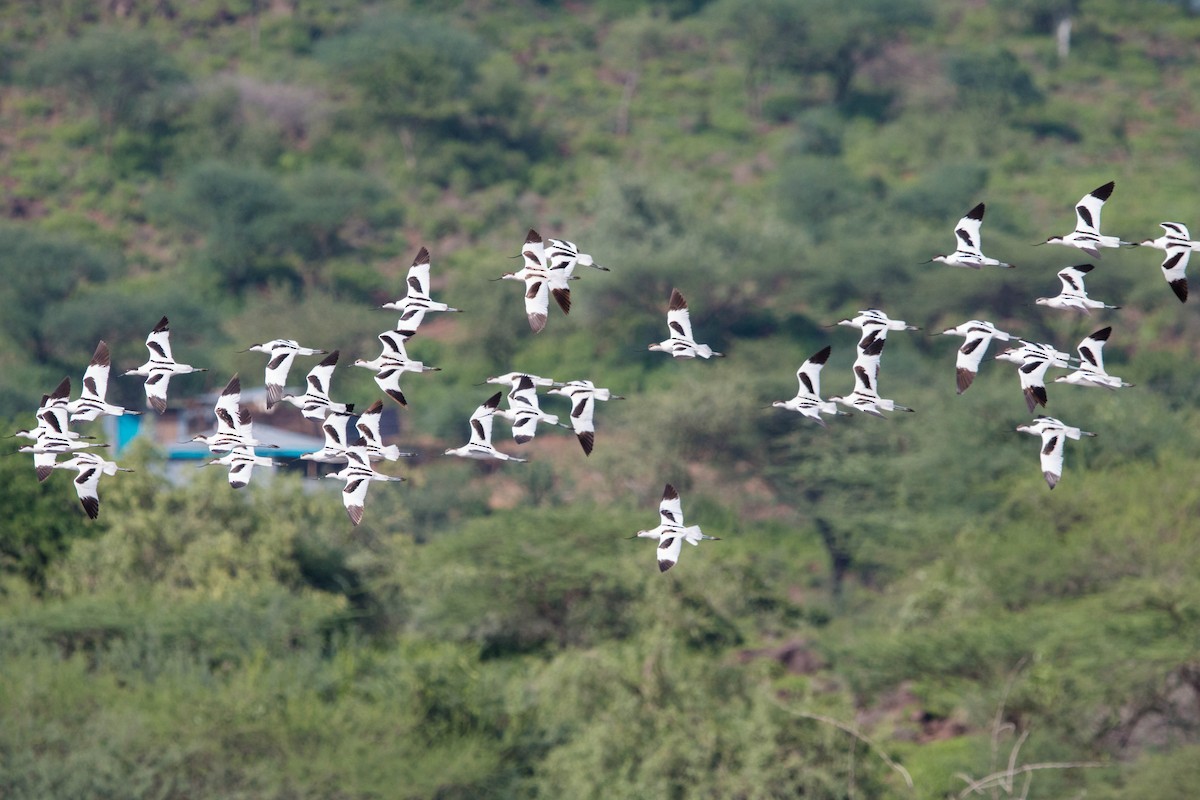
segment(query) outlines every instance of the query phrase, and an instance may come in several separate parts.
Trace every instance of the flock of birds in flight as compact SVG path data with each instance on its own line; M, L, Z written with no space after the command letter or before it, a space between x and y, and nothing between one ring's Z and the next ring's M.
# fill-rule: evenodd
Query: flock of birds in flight
M372 464L414 455L382 441L380 429L383 401L378 399L355 419L353 404L332 402L329 389L340 352L304 347L294 340L275 339L240 350L268 355L264 378L267 409L286 401L322 424L324 446L299 458L343 467L324 476L343 481L342 501L354 526L363 519L367 490L372 482L399 482L405 479L377 471ZM107 343L101 340L86 370L80 396L72 400L69 376L42 400L35 427L12 434L34 440L17 451L32 454L39 482L58 469L76 470L75 488L84 510L93 520L99 513L98 478L126 470L91 449L108 446L69 428L70 424L138 412L105 401L112 358ZM1027 341L975 318L940 333L965 338L956 356L956 382L959 395L971 386L992 340L1021 342L993 357L1016 364L1020 384L1030 413L1047 404L1046 375L1050 368L1071 369L1054 382L1114 390L1132 385L1105 371L1102 353L1112 329L1103 326L1078 343L1078 359L1045 343ZM497 449L491 441L495 416L510 422L513 440L520 445L534 439L539 424L568 427L540 409L538 388L570 400L569 422L586 456L593 450L595 402L623 398L587 380L555 381L520 371L487 378L486 383L507 386L507 408L499 408L503 390L492 395L471 414L469 442L444 454L475 459L526 461ZM884 412L913 410L879 394L880 361L889 332L918 329L875 308L835 323L861 331L853 366L854 388L849 394L821 398L820 374L833 349L828 345L804 361L796 372L799 387L795 396L772 404L826 425L822 416L844 416L856 411L884 418ZM460 311L430 297L430 254L423 246L408 270L406 296L381 307L401 312L396 327L377 335L384 349L375 360L356 359L354 365L372 370L379 389L402 406L408 404L399 382L403 374L438 370L408 356L406 345L428 313ZM534 334L546 328L551 296L565 315L571 308L570 286L578 265L608 271L570 241L542 237L530 229L522 248L523 268L495 279L523 282L526 318ZM1186 268L1191 253L1200 247L1182 223L1160 222L1164 236L1135 243L1100 233L1101 209L1115 187L1112 181L1083 196L1076 206L1076 227L1071 233L1041 242L1073 247L1099 260L1101 249L1140 245L1165 251L1161 272L1180 302L1187 300ZM225 466L234 489L247 486L254 467L279 466L276 461L255 451L277 446L254 438L250 411L241 405L241 379L235 373L215 401L216 431L191 439L206 444L215 457L204 464ZM165 315L147 336L148 361L123 375L143 377L147 406L160 414L166 410L170 378L207 370L176 362L170 348L168 319ZM656 538L660 572L676 564L683 541L695 545L708 538L698 526L685 526L679 492L668 482L659 505L660 525L629 538ZM1051 490L1062 475L1064 440L1096 435L1042 414L1015 430L1041 437L1040 467ZM723 356L694 338L688 305L679 289L672 289L667 309L668 338L648 348L683 359ZM980 202L956 224L956 250L928 261L970 269L1013 267L983 254L980 235L985 206ZM1089 298L1083 282L1093 265L1081 264L1059 270L1060 294L1036 299L1038 305L1090 314L1092 310L1118 308ZM307 373L303 394L285 393L289 371L296 356L326 356Z

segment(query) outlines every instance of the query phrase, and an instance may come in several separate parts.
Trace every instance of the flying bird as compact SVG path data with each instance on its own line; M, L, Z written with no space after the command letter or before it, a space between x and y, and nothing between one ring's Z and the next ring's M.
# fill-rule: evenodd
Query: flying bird
M1103 388L1113 390L1134 385L1107 373L1104 366L1102 351L1113 329L1109 326L1091 333L1080 342L1077 348L1081 365L1079 369L1066 375L1056 377L1055 381L1081 386Z
M327 350L302 347L295 340L276 339L266 342L252 345L241 352L262 352L268 354L268 361L265 372L267 408L271 408L282 399L284 389L292 362L297 355L327 355Z
M145 343L149 353L149 358L145 363L137 368L123 372L125 376L141 376L146 378L144 385L148 406L161 415L166 409L169 380L174 376L207 371L207 368L198 368L175 361L172 355L169 337L168 317L164 315L146 338Z
M995 359L1017 364L1017 371L1028 410L1032 413L1037 405L1046 406L1048 399L1044 377L1050 367L1069 368L1070 355L1045 344L1022 341L1022 346L1014 348L1009 348L994 357Z
M913 409L897 404L891 399L881 397L878 392L878 380L880 359L886 340L882 336L872 340L866 347L861 349L853 365L855 389L849 395L829 397L829 401L838 403L865 413L884 418L883 411L900 411L913 412Z
M1012 268L1012 264L984 256L981 250L981 242L980 231L986 205L981 202L969 211L957 224L955 229L956 241L956 249L953 253L934 256L930 262L940 262L950 266L974 269L980 269L985 266L993 266L1003 268Z
M1037 297L1034 303L1058 309L1077 310L1089 315L1092 309L1117 309L1121 307L1106 304L1100 301L1090 299L1084 286L1084 276L1093 270L1094 266L1090 264L1080 264L1060 270L1057 274L1061 283L1061 289L1059 295L1052 297Z
M521 376L514 381L507 397L508 409L498 409L493 413L511 422L513 439L519 444L527 443L535 437L538 423L542 422L552 425L558 425L558 417L541 411L535 387L528 376Z
M252 434L252 419L249 410L240 406L240 376L235 373L220 394L214 406L214 412L217 419L217 429L215 433L207 435L196 435L189 441L205 443L213 453L221 453L240 447L254 447L277 448L277 445L272 444L255 439Z
M859 328L862 333L858 345L860 353L864 350L876 339L886 339L888 331L913 330L919 330L917 326L908 325L905 321L891 319L884 311L877 309L860 310L856 317L839 320L835 325Z
M698 356L707 359L711 357L720 357L724 354L712 350L707 344L697 343L693 337L688 307L683 295L673 287L668 307L667 322L671 336L662 342L650 344L647 349L669 353L676 358L693 358Z
M548 390L548 394L558 394L566 397L571 401L572 407L569 417L573 429L586 456L590 456L594 445L594 410L596 400L603 401L625 399L606 388L597 387L590 380L574 380Z
M958 349L956 359L956 381L958 394L965 392L972 384L985 354L992 340L1009 341L1012 335L998 329L990 321L970 320L957 326L942 331L940 335L952 335L964 337L966 342Z
M395 461L402 457L411 457L416 454L401 451L397 445L384 445L381 436L382 401L377 400L360 415L355 427L361 438L360 444L364 447L370 461L382 460Z
M345 482L342 497L343 504L353 525L358 526L363 518L367 492L371 482L401 482L406 478L386 475L375 470L371 465L367 450L359 441L346 449L347 463L341 470L325 475L326 478L335 478Z
M66 405L71 422L95 420L100 415L120 416L128 414L138 415L142 412L134 411L106 402L107 385L111 366L110 349L104 340L100 340L84 375L80 397Z
M529 229L522 252L524 266L520 270L503 274L498 280L513 280L525 282L524 303L529 324L534 333L542 331L546 325L549 299L550 276L546 260L544 243L535 229Z
M433 301L430 296L430 256L427 247L421 247L408 271L407 280L407 291L404 298L383 304L382 308L399 310L401 313L395 329L407 336L413 336L427 312L460 312L460 310L441 302Z
M1159 225L1164 229L1164 235L1156 239L1141 241L1138 246L1155 248L1166 252L1161 267L1164 278L1180 302L1186 302L1188 295L1186 272L1191 252L1200 249L1200 242L1192 241L1187 227L1181 223L1163 222Z
M1068 438L1078 440L1082 436L1095 437L1095 433L1084 431L1076 427L1069 426L1054 418L1045 416L1037 416L1032 424L1017 426L1016 431L1041 436L1042 444L1040 455L1040 462L1043 474L1050 488L1054 488L1061 478L1064 456L1064 440Z
M680 497L672 484L667 483L659 506L660 524L653 529L638 531L633 538L652 538L658 540L657 553L657 562L661 573L671 568L678 561L683 541L696 546L703 540L719 540L720 537L709 536L702 533L700 526L685 526Z
M407 354L405 343L410 336L399 330L381 332L377 337L384 346L380 356L373 360L357 359L353 365L377 371L374 377L378 386L390 397L402 406L407 406L407 401L399 384L400 377L407 372L417 372L440 371L440 367L433 367L412 359Z
M248 445L238 445L233 447L225 454L215 459L208 461L200 466L219 465L228 467L228 483L235 489L241 489L249 484L254 466L275 467L280 464L269 457L256 455L252 446Z
M98 485L101 474L113 476L119 471L130 472L134 470L118 466L115 462L106 460L93 452L80 451L65 461L53 463L53 468L62 469L75 469L77 474L73 481L74 487L81 504L90 519L96 519L99 514L99 506Z
M823 400L820 396L820 374L831 352L831 346L826 346L803 362L796 372L799 387L796 395L790 400L773 402L772 406L798 412L815 421L823 427L828 427L820 414L842 415L846 413L838 410L834 401Z
M348 446L347 430L353 414L333 411L322 421L322 431L325 438L323 447L316 451L300 455L300 459L323 463L342 463L347 461L346 450ZM381 401L377 401L381 407Z
M306 377L306 392L301 395L285 394L280 399L300 408L304 417L319 420L323 420L329 412L349 413L353 411L354 404L335 403L330 400L329 391L332 375L339 359L339 350L334 350L323 360L309 371Z
M1077 219L1075 230L1068 235L1050 237L1040 244L1058 244L1078 248L1092 257L1100 259L1100 248L1114 248L1132 245L1114 236L1100 234L1101 215L1102 207L1112 194L1116 182L1110 181L1084 196L1075 207Z
M476 459L492 459L523 462L527 460L511 456L495 449L491 441L492 437L493 417L499 404L502 392L496 392L473 412L470 419L471 435L468 443L458 448L447 449L444 454Z

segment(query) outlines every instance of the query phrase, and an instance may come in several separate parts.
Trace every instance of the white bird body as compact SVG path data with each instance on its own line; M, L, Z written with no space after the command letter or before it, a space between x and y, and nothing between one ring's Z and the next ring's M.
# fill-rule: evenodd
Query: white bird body
M1188 228L1181 223L1163 222L1159 225L1164 229L1164 235L1156 239L1140 241L1139 246L1148 247L1166 251L1161 267L1164 278L1180 301L1186 302L1188 294L1186 270L1192 252L1200 249L1200 241L1191 240Z
M576 265L581 266L589 266L600 271L610 271L609 268L595 263L591 255L580 251L575 243L563 239L547 238L545 245L545 251L550 261L551 270L555 268L557 262L569 262L570 266L567 275L569 276Z
M69 429L69 414L67 407L70 400L70 377L65 377L51 394L43 395L41 404L35 414L36 424L33 428L18 430L10 436L29 439L35 441L48 434L63 439L87 439L92 437L82 437L80 433Z
M1111 325L1091 333L1080 342L1077 349L1081 365L1079 369L1066 375L1056 377L1054 381L1087 387L1104 388L1112 390L1132 386L1118 377L1109 375L1104 367L1102 351L1111 333Z
M1040 462L1043 474L1050 488L1053 489L1062 476L1064 441L1067 438L1078 440L1082 436L1095 437L1095 433L1083 431L1079 428L1070 426L1052 417L1038 416L1032 424L1017 426L1016 431L1041 436L1042 444L1040 455Z
M1121 307L1106 304L1089 298L1084 285L1084 276L1095 267L1090 264L1082 264L1062 269L1057 273L1061 284L1060 294L1054 297L1037 297L1034 303L1058 309L1077 310L1087 314L1093 309L1116 309Z
M548 266L546 262L544 243L536 230L529 229L522 252L524 266L516 272L504 273L499 279L522 281L525 285L524 303L528 321L533 332L537 333L543 330L547 322L550 287L550 278ZM566 306L569 310L569 298Z
M523 462L527 460L509 455L495 449L491 441L494 415L499 404L501 393L497 392L477 408L470 417L471 435L468 443L458 448L447 449L444 454L476 459L492 459Z
M992 340L1009 341L1013 335L996 328L990 321L970 320L955 327L942 330L941 335L952 335L964 337L966 341L958 349L956 359L956 381L958 394L962 394L973 382L985 354Z
M346 450L348 446L347 430L352 417L351 413L333 411L322 421L322 429L325 439L323 447L317 451L301 454L300 459L323 463L341 463L347 461Z
M395 328L408 336L415 333L427 312L459 312L460 310L441 302L433 301L430 296L430 257L427 248L422 246L409 269L407 277L407 291L405 297L399 300L383 304L382 308L395 309L402 312Z
M109 447L107 443L98 443L81 439L72 439L61 436L44 429L34 440L34 444L18 448L17 452L33 454L35 471L39 482L45 481L56 465L58 455L86 449L92 447Z
M70 415L70 422L95 420L100 415L120 416L128 414L137 415L141 413L108 403L105 399L111 364L110 350L106 342L101 339L84 374L80 398L68 403L66 407Z
M858 345L860 352L869 346L876 339L885 340L890 330L919 330L917 326L908 325L905 321L891 319L884 311L877 309L860 310L857 316L839 321L835 325L859 328L862 333Z
M381 433L382 401L377 400L360 415L355 427L361 438L361 443L368 455L369 460L374 461L382 460L395 461L402 457L411 457L415 454L401 451L397 445L383 445Z
M406 406L407 402L399 383L400 377L407 372L419 372L440 371L440 367L433 367L409 358L404 342L411 336L399 330L381 332L377 337L384 346L380 356L373 360L356 359L354 365L376 371L375 381L384 392L402 406Z
M549 389L548 394L558 394L566 397L571 401L572 409L569 418L573 429L586 455L590 455L594 445L594 412L596 400L607 401L611 399L625 399L622 397L611 393L610 389L597 387L590 380L574 380L554 388Z
M76 493L89 518L96 519L99 513L99 502L98 489L99 479L102 474L111 476L116 475L118 471L130 472L134 470L121 467L114 462L106 460L97 454L90 452L78 452L69 459L53 464L53 468L62 469L75 469L78 473L73 482Z
M686 301L678 289L672 289L667 316L667 321L671 336L661 342L648 345L649 350L669 353L676 358L690 358L699 357L707 359L711 357L720 357L724 354L712 350L708 345L695 342L692 331L689 311Z
M943 263L950 266L974 269L980 269L985 266L993 266L1003 268L1013 268L1011 264L984 256L981 250L981 242L980 231L986 205L981 202L974 207L957 223L955 231L956 239L956 249L953 253L935 256L930 261Z
M327 350L303 347L293 340L276 339L266 342L253 345L241 352L263 352L269 356L265 372L265 382L267 394L267 409L271 408L281 400L289 371L294 359L298 355L327 355Z
M1102 206L1111 195L1116 183L1111 181L1094 190L1080 199L1075 208L1077 218L1076 227L1070 234L1048 238L1043 244L1058 244L1078 248L1094 258L1101 258L1100 249L1105 248L1116 248L1133 243L1122 241L1119 237L1100 234L1100 230Z
M201 466L216 465L228 467L228 481L235 490L243 488L249 483L254 466L273 467L279 466L278 462L268 457L256 455L252 446L246 445L238 445L233 447L221 457L209 461Z
M872 340L866 347L861 349L853 365L853 371L855 379L855 388L849 395L829 397L830 401L839 403L853 409L879 417L884 417L883 411L901 411L912 412L913 409L897 404L893 400L881 397L878 392L878 378L881 355L886 339L881 337Z
M164 315L147 337L145 343L149 353L149 359L136 369L128 370L122 375L145 377L144 387L148 406L160 414L165 411L169 381L174 376L208 371L206 368L198 368L174 361L169 340L168 318Z
M335 403L330 400L329 391L332 376L337 364L340 351L334 350L321 362L310 370L306 377L306 392L298 396L290 394L283 395L281 399L301 409L303 416L310 419L323 420L329 412L347 413L353 411L353 404Z
M562 387L567 384L550 379L538 376L531 373L521 372L509 372L500 375L487 378L484 383L489 384L508 386L512 386L522 377L528 377L534 386L546 388L549 387Z
M1018 375L1028 409L1031 413L1039 405L1045 406L1048 401L1044 377L1050 367L1069 368L1071 357L1049 345L1022 341L1022 346L1015 348L1009 348L999 354L994 358L1017 364Z
M514 381L507 396L508 409L498 409L493 413L511 422L513 439L520 445L535 438L538 422L543 422L552 425L558 425L558 416L541 412L535 386L528 376L521 376Z
M840 415L845 413L838 410L836 403L831 400L823 400L820 396L820 373L831 352L831 347L827 346L803 362L796 372L798 383L798 391L794 397L785 401L773 401L772 406L797 412L815 421L823 427L827 426L820 414Z
M353 525L357 526L363 518L366 496L370 483L374 481L389 482L398 482L406 480L402 477L386 475L375 470L371 465L369 456L365 447L359 443L346 448L347 464L340 471L327 474L325 478L334 478L346 482L341 495L343 504Z
M704 535L699 525L685 526L680 498L674 486L668 482L665 487L659 508L660 524L652 529L639 531L634 535L638 538L652 538L658 540L657 553L657 562L661 573L665 572L677 563L681 550L682 543L686 541L694 546L698 546L701 540L719 540L719 537Z
M214 407L214 412L217 418L217 429L214 434L193 436L190 441L203 442L213 453L220 453L240 447L257 447L276 448L276 445L255 439L252 434L252 420L249 410L240 407L240 378L235 374L218 397Z

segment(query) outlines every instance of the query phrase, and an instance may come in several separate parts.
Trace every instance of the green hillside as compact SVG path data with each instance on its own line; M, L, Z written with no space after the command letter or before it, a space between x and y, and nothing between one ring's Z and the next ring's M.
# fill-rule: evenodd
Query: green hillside
M176 358L210 370L171 382L171 405L216 392L237 372L247 390L261 387L264 356L242 349L278 337L342 353L332 395L363 409L384 395L354 359L375 357L417 250L431 251L434 296L464 313L429 315L407 349L440 372L405 377L397 443L420 457L378 467L407 481L372 486L363 524L352 527L332 482L281 471L235 492L219 468L169 478L164 451L139 440L117 459L135 472L101 479L101 516L86 518L65 470L39 484L26 453L0 462L0 798L1191 798L1200 772L1200 545L1198 300L1178 302L1149 247L1105 250L1101 258L1041 241L1072 230L1075 202L1111 179L1102 230L1139 243L1173 220L1194 228L1200 143L1200 19L1189 2L1097 0L679 0L483 3L214 0L0 3L0 415L12 431L32 426L40 398L68 375L76 388L100 338L113 349L109 400L143 410L141 381L116 375L145 361L145 335L167 314ZM1113 392L1049 382L1046 412L1098 436L1066 442L1062 482L1048 489L1014 366L987 358L968 392L955 392L955 338L935 335L972 317L1071 353L1086 334L1111 325L1105 366L1135 386ZM595 450L586 458L570 430L543 427L534 441L515 447L499 421L495 441L530 463L472 463L440 454L467 441L469 414L499 387L478 384L510 369L597 383L626 399L597 404ZM889 336L880 392L916 412L829 417L827 428L770 404L793 395L800 362L829 344L823 395L849 394L858 331L832 324L873 307L921 328ZM569 316L553 305L545 331L531 332L518 285L504 280L529 229L575 242L611 272L578 268ZM713 536L660 574L650 542L626 537L654 526L665 483L678 487L687 521ZM696 336L726 357L678 361L656 351L673 287L685 294ZM967 271L927 261L955 247L954 222L984 201L983 251L1016 267ZM1088 262L1090 296L1121 307L1085 315L1034 305L1059 290L1058 269ZM567 402L543 395L542 408L567 420ZM315 360L292 366L295 386Z

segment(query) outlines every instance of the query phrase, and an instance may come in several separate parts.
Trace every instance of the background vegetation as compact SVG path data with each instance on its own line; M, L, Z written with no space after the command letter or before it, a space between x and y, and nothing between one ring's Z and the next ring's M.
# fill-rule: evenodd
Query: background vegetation
M41 394L84 367L99 337L110 342L118 369L142 363L145 332L168 313L178 357L212 371L172 390L199 393L262 368L244 346L281 335L371 358L408 264L420 245L432 250L436 295L467 312L427 323L409 347L443 372L411 380L399 443L423 452L403 486L374 489L364 525L352 530L332 488L284 475L237 493L207 470L183 485L162 478L162 454L139 445L121 458L138 471L105 482L102 518L89 525L62 473L39 485L25 457L0 459L0 794L7 798L960 797L1190 798L1200 762L1200 490L1197 486L1197 316L1165 287L1152 250L1106 252L1087 287L1122 310L1080 319L1032 305L1081 254L1029 245L1070 228L1072 203L1097 185L1116 179L1103 227L1132 241L1157 236L1159 220L1195 220L1200 23L1188 3L1151 0L886 1L718 0L484 3L128 0L103 4L20 0L0 6L0 417L27 428ZM1055 385L1048 411L1100 436L1067 445L1065 477L1051 493L1037 470L1037 443L1012 431L1029 418L1009 365L987 364L968 394L953 392L953 340L926 336L975 316L1064 349L1111 323L1110 369L1138 386L1115 394ZM569 433L546 432L526 448L531 463L493 468L433 456L460 441L484 377L512 369L594 380L629 398L599 408L596 452L585 460ZM874 305L925 330L891 337L883 368L884 394L918 411L896 419L836 418L826 430L768 406L794 392L794 368L827 343L826 394L848 390L855 332L823 326ZM582 275L572 314L531 335L515 287L493 283L529 227L576 241L613 272ZM622 539L652 524L664 482L679 486L688 518L718 536L660 576L645 542ZM687 296L698 336L729 355L717 363L675 363L643 348L662 337L665 301L674 285ZM985 249L1018 269L977 273L920 263L952 246L953 221L986 200ZM340 399L369 404L379 393L364 370L338 373ZM139 383L113 378L111 395L140 407ZM1062 19L1072 23L1068 52L1055 43Z

